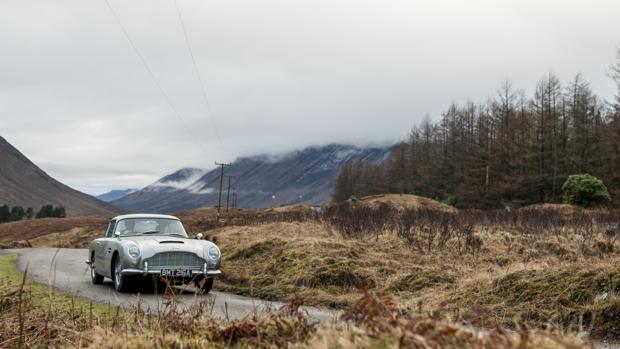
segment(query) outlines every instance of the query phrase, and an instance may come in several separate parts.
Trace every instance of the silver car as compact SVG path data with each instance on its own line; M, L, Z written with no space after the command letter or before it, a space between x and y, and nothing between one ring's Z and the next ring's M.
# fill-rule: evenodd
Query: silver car
M173 216L149 214L132 214L114 217L110 222L104 237L93 240L90 244L87 263L90 267L91 280L95 284L102 284L105 276L112 279L118 292L130 292L137 283L152 283L172 285L193 283L206 294L212 289L214 279L223 273L219 270L221 255L219 248L213 243L202 239L202 234L198 234L195 240L189 238L180 220Z

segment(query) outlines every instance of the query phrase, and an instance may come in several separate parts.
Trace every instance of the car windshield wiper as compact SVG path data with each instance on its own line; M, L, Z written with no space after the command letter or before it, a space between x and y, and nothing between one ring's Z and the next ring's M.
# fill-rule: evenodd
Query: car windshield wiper
M171 233L167 235L171 236L175 236L186 237L185 235L176 233Z
M161 232L159 231L154 230L152 231L148 231L140 233L144 235L149 234L156 234Z

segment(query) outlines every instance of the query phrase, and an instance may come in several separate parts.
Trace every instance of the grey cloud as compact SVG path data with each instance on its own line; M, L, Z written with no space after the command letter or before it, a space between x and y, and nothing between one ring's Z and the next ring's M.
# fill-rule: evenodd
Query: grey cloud
M281 153L305 146L331 142L380 143L399 140L427 113L435 117L453 101L485 101L506 76L530 93L539 77L552 70L565 80L580 71L602 97L611 98L615 90L604 71L613 58L614 46L620 42L620 3L614 0L576 1L557 0L541 1L454 0L382 1L324 0L302 1L224 1L178 0L207 91L213 118L222 137L222 146L217 140L201 96L172 0L110 1L138 47L184 120L175 117L126 41L103 0L24 0L0 4L0 133L57 179L88 192L147 185L155 178L182 167L211 167L214 161L261 153ZM190 134L201 139L198 146Z

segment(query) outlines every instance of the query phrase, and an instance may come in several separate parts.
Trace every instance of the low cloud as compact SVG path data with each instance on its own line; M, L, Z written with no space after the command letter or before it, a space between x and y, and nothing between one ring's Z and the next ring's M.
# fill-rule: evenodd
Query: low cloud
M485 101L505 77L511 77L515 85L531 91L537 79L551 70L566 80L579 71L603 98L612 98L614 86L604 73L620 40L620 3L612 0L583 2L559 0L545 1L421 1L238 1L208 2L196 0L178 0L210 104L210 114L206 109L172 1L109 1L181 117L176 117L131 48L104 2L26 0L2 5L0 23L0 134L53 176L81 190L96 194L112 188L142 187L182 167L212 168L214 161L231 161L238 156L283 153L310 145L338 142L359 144L394 142L405 137L411 127L428 113L435 118L451 101Z

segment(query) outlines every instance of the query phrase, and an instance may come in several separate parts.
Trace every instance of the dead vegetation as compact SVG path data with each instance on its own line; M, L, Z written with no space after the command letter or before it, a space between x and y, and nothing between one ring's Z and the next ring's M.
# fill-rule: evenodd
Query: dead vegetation
M523 326L566 329L571 331L586 330L599 337L620 337L620 308L617 301L620 290L616 285L616 267L620 261L619 230L620 210L582 210L573 207L546 205L515 210L469 211L431 209L432 205L391 205L392 199L381 202L379 196L326 207L321 212L306 206L285 207L259 210L239 210L218 216L213 208L190 211L179 214L193 233L206 229L206 237L217 242L223 252L224 277L216 283L215 289L267 299L289 300L300 296L308 305L320 305L343 309L355 304L357 297L356 287L361 285L374 292L390 293L402 314L432 313L440 317L487 328L501 326L517 330ZM34 246L74 243L78 247L98 234L67 230L31 240Z
M300 307L304 302L298 297L281 309L259 314L251 314L240 320L227 320L211 316L209 300L197 301L183 311L177 309L175 295L165 295L156 317L147 315L139 303L131 310L94 305L81 299L67 297L43 286L30 283L7 269L14 256L0 256L0 308L2 315L0 322L0 347L13 348L28 348L37 347L60 348L72 347L89 348L263 348L279 347L300 348L497 348L532 348L567 349L588 348L587 344L575 337L558 331L538 330L523 330L516 333L500 330L485 332L477 331L426 315L402 315L390 297L371 293L362 288L362 296L345 311L340 324L321 324L309 320Z
M455 212L458 210L452 206L424 197L408 194L382 194L380 195L376 195L363 197L355 201L358 204L369 206L373 206L387 204L390 206L400 210L405 209L426 209L443 211L448 212Z
M86 247L92 237L101 235L105 230L108 223L111 217L92 216L92 217L50 218L25 220L14 222L0 224L0 247L24 247L43 246L66 247Z
M459 309L461 318L483 326L495 326L500 325L515 328L522 326L538 327L558 326L566 330L575 332L586 331L597 337L605 337L616 338L620 337L620 323L617 319L620 303L618 296L620 289L620 269L613 267L599 267L562 268L547 270L520 270L496 278L489 282L480 282L474 283L460 290L450 300L451 304Z

